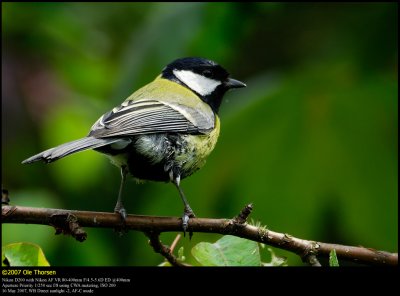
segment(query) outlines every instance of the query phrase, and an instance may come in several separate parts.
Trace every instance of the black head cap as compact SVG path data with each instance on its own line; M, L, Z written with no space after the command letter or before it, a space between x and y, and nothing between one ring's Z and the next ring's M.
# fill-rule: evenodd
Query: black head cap
M176 82L192 90L204 101L210 105L214 112L218 112L223 96L227 90L234 88L245 87L245 84L235 79L229 78L229 73L221 66L215 62L204 58L194 57L187 57L185 58L181 58L174 61L167 65L162 71L162 78L168 79ZM196 89L191 88L175 75L174 71L183 71L190 71L220 83L213 91L205 94L195 90Z
M198 74L206 76L206 77L221 81L221 82L228 78L229 74L225 69L213 61L202 58L196 57L188 57L184 58L178 59L172 62L165 67L162 72L162 77L167 78L176 78L174 74L173 75L173 70L186 70L191 71Z

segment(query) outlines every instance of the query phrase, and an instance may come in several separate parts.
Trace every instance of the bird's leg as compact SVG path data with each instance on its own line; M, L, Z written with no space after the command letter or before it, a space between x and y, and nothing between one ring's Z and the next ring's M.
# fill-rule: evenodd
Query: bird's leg
M188 225L189 218L195 218L195 215L188 202L179 184L180 184L180 176L173 178L173 182L174 184L177 188L184 205L184 212L182 218L182 225L184 233L184 235L185 235ZM190 236L192 236L191 233Z
M126 211L123 205L122 200L122 192L123 188L126 178L126 176L128 172L127 166L121 166L121 180L118 197L117 202L114 209L114 212L120 214L120 215L122 219L124 223L126 219Z

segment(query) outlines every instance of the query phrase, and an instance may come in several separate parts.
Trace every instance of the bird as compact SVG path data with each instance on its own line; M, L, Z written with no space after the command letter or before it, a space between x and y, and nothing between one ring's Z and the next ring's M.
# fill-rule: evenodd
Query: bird
M177 59L168 64L154 80L136 91L126 99L123 103L104 114L94 123L86 137L59 145L39 153L21 162L27 164L39 161L50 163L74 153L90 149L104 154L110 158L111 162L120 169L121 177L117 200L114 210L125 221L127 214L123 204L122 193L125 181L128 175L138 180L148 181L171 182L177 188L184 207L182 218L182 225L184 234L188 226L189 219L196 217L181 187L181 180L191 175L202 167L215 146L220 132L220 120L218 115L221 103L226 92L231 89L247 87L245 83L230 77L229 73L224 68L214 61L199 57L187 57Z

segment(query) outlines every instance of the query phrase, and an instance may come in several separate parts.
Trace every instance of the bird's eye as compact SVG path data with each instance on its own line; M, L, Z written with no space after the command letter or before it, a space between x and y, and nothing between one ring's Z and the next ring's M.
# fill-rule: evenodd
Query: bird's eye
M202 73L202 75L208 78L211 78L212 76L212 72L209 70L204 70Z

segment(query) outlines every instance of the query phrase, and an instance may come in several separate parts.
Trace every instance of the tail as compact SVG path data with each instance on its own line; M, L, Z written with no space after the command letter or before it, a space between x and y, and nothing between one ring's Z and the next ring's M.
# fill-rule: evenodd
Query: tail
M69 142L47 150L33 156L27 159L22 162L24 164L32 163L38 161L43 161L49 163L57 160L73 153L79 152L84 150L97 148L116 142L120 141L122 139L112 138L106 138L102 139L91 137L86 137L81 139Z

